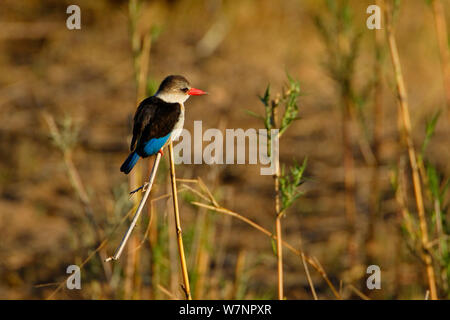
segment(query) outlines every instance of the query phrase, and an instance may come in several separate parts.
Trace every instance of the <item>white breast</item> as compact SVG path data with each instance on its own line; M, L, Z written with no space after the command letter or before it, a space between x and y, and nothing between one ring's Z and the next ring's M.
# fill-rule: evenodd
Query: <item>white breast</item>
M185 115L184 114L184 106L181 102L181 112L177 122L176 123L173 130L172 129L171 139L172 141L176 141L179 137L181 134L184 124Z

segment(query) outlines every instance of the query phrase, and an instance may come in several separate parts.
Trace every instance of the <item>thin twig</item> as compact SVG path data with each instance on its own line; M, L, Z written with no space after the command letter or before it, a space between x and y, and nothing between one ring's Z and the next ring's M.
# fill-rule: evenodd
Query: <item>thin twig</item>
M210 202L210 199L202 194L197 190L196 190L193 188L187 185L183 184L182 186L186 189L190 191L198 196L204 200Z
M117 260L119 259L122 252L133 230L142 211L152 188L161 157L161 153L157 153L155 161L150 177L148 186L146 191L139 205L131 224L128 229L120 244L115 253L112 257L107 258L106 261Z
M363 293L354 286L352 284L348 284L348 287L361 298L364 300L371 300L368 296Z
M367 232L365 237L366 255L366 265L370 265L374 263L375 257L374 247L375 239L375 229L380 209L380 180L382 176L380 173L381 169L381 153L383 141L383 68L384 57L383 48L383 30L376 29L374 32L374 49L375 53L374 62L374 87L373 100L374 105L373 110L373 138L372 145L374 161L371 165L371 173L369 205L369 215ZM380 0L376 0L376 4L381 6Z
M431 254L426 249L428 242L428 229L422 194L422 189L418 167L412 136L411 123L406 89L401 67L399 56L391 19L391 15L392 11L390 6L385 6L386 28L391 58L394 69L397 91L398 103L402 119L404 133L411 167L416 204L420 223L422 245L424 249L423 258L426 268L431 297L432 300L438 299L434 271Z
M173 300L181 300L178 298L172 293L164 287L162 285L158 284L157 287L160 290L170 298Z
M273 176L274 180L275 202L275 214L276 246L277 266L278 288L278 299L281 300L285 299L284 298L283 262L282 234L281 220L283 213L281 209L280 180L280 165L279 156L275 156L274 162L275 160L275 173ZM275 129L277 127L278 103L273 101L272 116L272 125ZM279 155L279 150L275 150L275 154ZM280 134L278 134L278 139L280 138Z
M309 285L311 289L314 300L318 300L318 299L313 282L310 275L308 267L306 263L305 256L303 252L301 252L301 257L302 261L305 271Z
M281 216L278 214L276 218L276 231L277 236L276 238L277 256L277 260L278 282L278 297L279 301L284 299L283 276L283 260L282 239L281 220Z
M206 186L202 179L199 176L198 178L198 184L201 189L207 194L210 200L214 206L218 206L218 204L210 191Z
M274 176L275 200L276 222L275 220L276 230L276 245L277 263L278 285L278 297L279 301L284 299L283 273L283 259L282 240L282 236L281 219L283 215L280 204L280 192L279 188L280 188L279 182L280 176L279 159L277 158L275 159L276 173Z
M237 295L239 294L240 284L242 280L244 267L245 267L246 254L246 250L241 250L238 252L237 259L235 269L235 276L233 284L233 288L232 292L231 299L239 299L241 298Z
M191 179L177 178L176 181L179 182L189 183L193 183L197 184L198 182L198 180L196 179Z

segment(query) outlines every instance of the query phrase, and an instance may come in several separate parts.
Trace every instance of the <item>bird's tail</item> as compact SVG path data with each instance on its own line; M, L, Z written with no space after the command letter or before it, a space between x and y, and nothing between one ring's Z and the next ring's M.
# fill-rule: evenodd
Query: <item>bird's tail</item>
M124 174L128 174L132 169L135 165L139 159L139 155L135 152L132 152L127 158L124 162L120 168L120 171L126 173Z

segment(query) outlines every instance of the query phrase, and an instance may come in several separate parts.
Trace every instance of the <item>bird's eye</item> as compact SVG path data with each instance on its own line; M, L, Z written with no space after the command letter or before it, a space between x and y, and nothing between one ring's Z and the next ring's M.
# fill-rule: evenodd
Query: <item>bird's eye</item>
M181 91L185 93L190 89L187 88L182 88Z

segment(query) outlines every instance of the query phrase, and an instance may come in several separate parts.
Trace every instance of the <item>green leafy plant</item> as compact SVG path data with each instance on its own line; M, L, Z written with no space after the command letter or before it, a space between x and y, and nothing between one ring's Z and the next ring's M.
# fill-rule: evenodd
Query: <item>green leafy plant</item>
M280 179L280 183L281 201L282 202L281 211L284 212L301 196L305 193L298 188L304 183L303 175L307 165L307 158L305 158L302 164L294 163L294 165L290 168L289 172L285 172L284 165L281 171Z
M259 97L264 107L264 116L259 115L252 112L247 113L262 120L268 133L267 144L267 149L270 155L271 145L272 144L270 130L274 129L278 129L278 139L291 126L293 122L299 119L298 114L299 110L298 105L298 99L301 95L300 82L287 74L288 82L284 86L281 94L277 94L275 98L271 98L270 83L267 87L263 95ZM276 246L273 248L277 256L278 272L278 299L284 300L283 277L282 243L281 218L285 215L286 209L290 207L302 194L298 187L300 186L303 173L306 168L306 158L302 166L295 164L289 170L289 174L285 173L285 169L280 170L279 158L272 159L275 163L276 172L274 173L275 205L275 211L276 221L275 225L276 233Z
M434 253L434 258L438 261L440 268L440 277L442 290L449 296L450 280L450 252L448 246L448 241L450 232L450 228L448 218L446 214L448 210L448 205L446 202L446 197L450 184L450 179L445 177L433 163L425 157L426 150L435 132L437 123L441 114L438 110L426 124L425 136L418 159L418 164L428 192L428 198L430 202L430 214L432 222L435 226L435 239L436 247L431 243L430 247L435 248Z
M271 99L270 84L266 88L264 95L258 97L263 104L265 109L265 115L263 116L257 114L250 111L246 111L250 114L263 120L265 128L269 131L277 128L276 123L277 114L279 106L284 107L283 114L278 128L280 137L283 134L295 120L298 120L298 108L297 101L301 94L300 86L300 82L294 79L287 73L288 82L284 87L281 96L277 95L276 99Z

